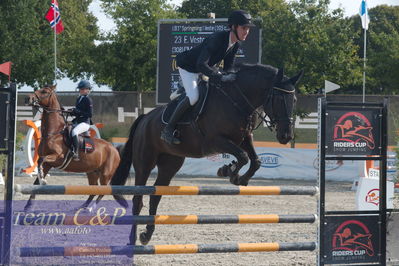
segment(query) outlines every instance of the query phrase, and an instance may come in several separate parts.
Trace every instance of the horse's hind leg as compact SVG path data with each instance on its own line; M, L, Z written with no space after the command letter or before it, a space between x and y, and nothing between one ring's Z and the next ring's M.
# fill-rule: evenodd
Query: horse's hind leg
M154 162L150 162L147 160L143 159L143 160L142 165L137 166L136 164L135 167L135 186L145 186L152 169L155 167L155 160L154 158ZM143 195L135 195L133 198L132 203L133 201L132 211L133 215L139 215L143 206ZM137 224L133 223L129 238L130 243L128 244L132 245L135 245L137 232ZM144 162L149 162L147 163L143 163Z
M88 181L89 185L98 185L98 181L100 173L96 171L92 171L94 172L90 172L86 173L87 177L88 177ZM96 195L89 195L89 196L85 203L84 203L78 208L84 208L84 209L88 207Z
M158 169L158 175L156 180L153 186L167 186L170 184L171 180L182 166L185 158L166 154L160 155L157 163ZM148 244L152 236L155 229L155 225L150 224L146 226L146 231L140 234L140 242L144 245ZM162 196L157 196L151 195L150 198L149 215L156 215L158 206Z
M119 160L116 160L115 157L110 154L110 158L108 158L107 162L102 168L102 172L98 171L100 184L104 186L109 184L114 173L118 165ZM105 195L99 195L96 200L95 202L96 206L101 200L104 196ZM119 157L119 156L117 153L116 155Z

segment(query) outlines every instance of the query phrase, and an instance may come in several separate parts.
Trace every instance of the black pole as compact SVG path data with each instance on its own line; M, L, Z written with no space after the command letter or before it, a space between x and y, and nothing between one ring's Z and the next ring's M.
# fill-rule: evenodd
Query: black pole
M15 83L12 83L9 89L9 94L7 105L8 134L7 135L7 176L5 184L5 188L4 197L5 204L4 217L5 215L4 224L4 230L2 254L3 262L4 265L10 265L10 252L11 238L12 216L12 211L14 184L14 163L15 141L15 129L17 98L16 94L17 92Z
M318 265L324 265L325 251L324 243L325 211L325 158L326 142L325 138L326 112L326 102L325 98L319 98L318 101L319 118L318 135L318 154L319 160L318 164L319 168L319 203L318 209L319 221L319 237L318 241L319 245L319 252Z
M388 103L388 99L384 97L383 106L381 113L381 155L382 159L380 161L380 174L379 172L380 180L379 178L380 194L379 216L380 226L380 261L381 265L386 265L386 244L387 222L387 206L386 202L387 198L387 150L388 138L387 134L388 130L387 107Z

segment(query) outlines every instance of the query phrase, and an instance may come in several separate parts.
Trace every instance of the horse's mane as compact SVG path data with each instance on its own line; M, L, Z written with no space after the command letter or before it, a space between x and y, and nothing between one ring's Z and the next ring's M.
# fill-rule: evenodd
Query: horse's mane
M266 79L272 78L277 74L278 70L278 69L274 67L269 65L257 64L241 63L239 63L235 65L235 70L238 72L254 69L260 70Z

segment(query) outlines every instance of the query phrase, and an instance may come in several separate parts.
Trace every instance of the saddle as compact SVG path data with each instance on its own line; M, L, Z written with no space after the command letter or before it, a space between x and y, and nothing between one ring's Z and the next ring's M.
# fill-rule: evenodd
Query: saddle
M207 100L209 89L209 85L207 81L201 80L198 85L199 98L196 104L190 108L186 112L177 124L180 125L189 125L192 121L196 121L203 112L205 108L204 108ZM176 98L169 103L167 105L162 114L162 123L167 125L170 118L177 106L180 101L186 97L185 90Z
M79 134L79 150L86 153L92 153L95 149L95 145L93 140L90 136L89 132L87 130L86 132ZM72 125L68 125L68 126L65 131L64 129L63 138L64 142L69 149L71 150L73 149L72 138L72 134L71 136L72 130Z

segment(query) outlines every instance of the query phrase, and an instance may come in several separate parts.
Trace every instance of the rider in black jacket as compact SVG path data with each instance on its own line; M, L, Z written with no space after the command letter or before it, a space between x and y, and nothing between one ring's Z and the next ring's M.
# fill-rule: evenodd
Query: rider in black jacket
M249 32L250 27L254 26L251 21L252 19L250 14L242 10L236 10L231 13L228 19L230 31L217 32L208 37L199 45L187 51L181 53L176 56L176 61L179 68L179 73L187 96L179 103L171 117L169 122L161 132L161 139L170 144L180 144L180 140L173 135L176 123L178 122L188 108L194 105L198 100L199 95L198 91L197 82L200 73L209 77L209 82L217 84L221 82L230 82L235 80L235 75L226 73L233 69L236 54L241 42L245 40ZM224 60L224 65L223 70L226 74L222 74L215 66Z
M76 101L76 107L72 109L72 115L76 116L73 121L74 127L72 131L73 145L73 159L77 161L79 158L79 144L78 135L89 130L92 123L93 103L90 97L88 96L91 90L91 86L90 82L86 80L83 80L78 83L77 89L78 88L80 94Z

